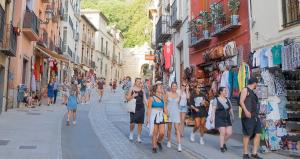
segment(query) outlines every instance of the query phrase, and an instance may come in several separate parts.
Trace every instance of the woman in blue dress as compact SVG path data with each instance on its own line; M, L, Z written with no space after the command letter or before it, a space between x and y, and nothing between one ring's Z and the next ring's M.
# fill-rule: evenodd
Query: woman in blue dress
M53 104L54 98L54 83L53 79L51 79L48 85L48 106L51 104Z
M74 80L73 82L72 80L71 85L69 89L69 93L70 97L69 95L67 105L68 112L67 121L66 123L68 127L70 124L70 120L72 116L73 121L73 125L76 125L76 118L77 102L77 98L78 90L77 85Z

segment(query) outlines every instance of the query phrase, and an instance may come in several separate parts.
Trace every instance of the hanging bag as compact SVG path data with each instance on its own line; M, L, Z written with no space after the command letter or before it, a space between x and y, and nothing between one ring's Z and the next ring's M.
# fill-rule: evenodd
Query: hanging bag
M126 105L127 109L128 112L131 113L135 113L136 105L136 99L134 98L130 100L129 100Z

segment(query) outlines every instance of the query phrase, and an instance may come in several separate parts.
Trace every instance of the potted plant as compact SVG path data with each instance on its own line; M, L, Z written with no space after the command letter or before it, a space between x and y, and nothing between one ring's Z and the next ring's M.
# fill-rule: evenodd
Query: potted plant
M200 29L199 31L198 25L196 19L193 18L190 22L190 25L189 30L191 33L191 41L192 43L196 41L197 41L197 37L195 36L198 32L199 34Z
M238 11L240 5L240 1L238 0L229 0L228 2L228 6L231 13L231 22L233 25L237 25L238 23L239 18Z
M211 19L214 24L215 30L215 32L220 32L220 31L222 27L222 23L225 17L225 14L223 12L223 5L220 3L213 3L210 5L211 13Z
M202 25L203 31L203 35L205 39L208 39L209 37L209 24L211 23L211 19L210 15L208 11L201 11L199 14L199 20L198 18L197 23Z

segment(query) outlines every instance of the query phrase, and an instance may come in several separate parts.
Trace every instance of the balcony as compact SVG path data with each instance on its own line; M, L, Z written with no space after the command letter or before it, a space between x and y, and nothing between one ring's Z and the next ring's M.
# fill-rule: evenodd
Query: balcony
M87 37L86 33L82 33L82 42L86 42L87 41Z
M195 47L208 43L211 39L210 35L211 31L211 25L208 23L207 23L204 25L198 25L197 21L199 20L197 16L195 19L191 20L190 25L190 47Z
M112 59L112 63L115 64L118 62L118 57L114 54L113 53Z
M40 45L45 46L43 47L48 47L48 33L45 31L44 30L41 36L40 35L38 42L36 42Z
M180 6L182 5L178 5L178 1L176 0L174 0L174 1L171 7L171 27L176 28L182 24L181 14L181 10Z
M87 43L85 43L89 46L91 46L91 38L89 37L87 37Z
M156 25L156 44L164 42L170 38L172 33L171 31L170 22L170 16L168 15L164 15L160 17Z
M1 5L0 6L0 42L2 42L4 38L5 23L5 12Z
M49 44L49 48L51 51L55 51L55 46L53 40L50 40Z
M43 3L51 3L53 1L51 0L42 0Z
M0 51L4 52L6 55L11 56L16 56L17 42L17 35L12 24L7 24L9 25L4 25L6 29L5 29L3 41L1 42L0 43Z
M95 46L95 39L93 37L91 40L91 48L93 48L94 50Z
M91 67L95 69L96 68L96 64L95 61L91 61Z
M76 42L79 41L79 33L75 33L74 38L74 39Z
M57 42L55 47L55 51L59 54L62 54L63 52L63 48L62 50L63 46L63 42L61 38L59 38Z
M39 31L40 23L38 18L33 11L29 10L26 10L25 12L23 24L23 32L26 37L31 41L35 41L39 40Z
M232 14L229 9L228 5L225 0L222 0L219 2L211 5L220 6L222 7L216 7L217 9L216 8L215 14L216 13L214 17L212 22L213 22L212 32L211 36L216 37L225 34L234 30L240 27L241 25L239 21L239 16L237 15L232 15ZM217 10L219 8L219 9L221 8L223 10ZM214 11L212 9L212 15ZM223 14L220 14L221 13Z

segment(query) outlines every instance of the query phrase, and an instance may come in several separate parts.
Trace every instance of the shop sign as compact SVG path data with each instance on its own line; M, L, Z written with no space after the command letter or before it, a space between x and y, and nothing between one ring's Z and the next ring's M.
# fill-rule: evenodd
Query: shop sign
M150 60L151 61L155 60L155 55L149 54L145 54L145 60Z

